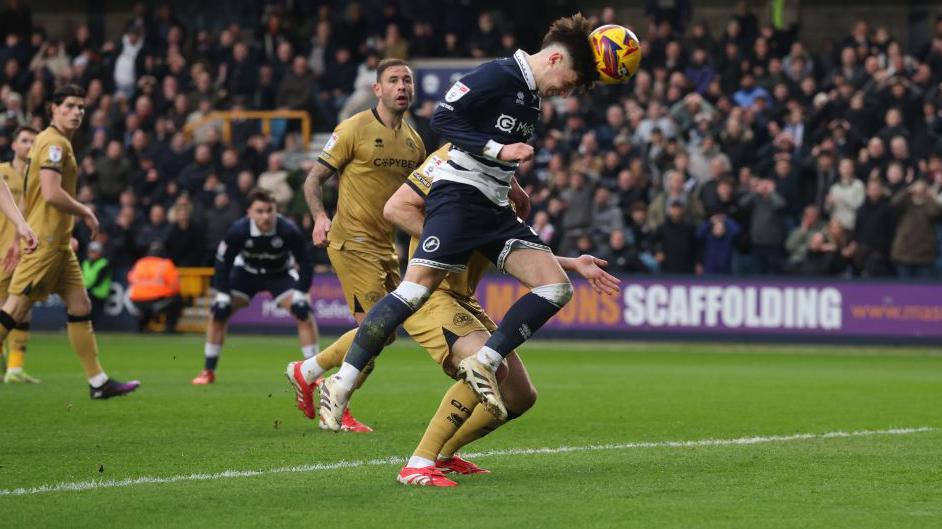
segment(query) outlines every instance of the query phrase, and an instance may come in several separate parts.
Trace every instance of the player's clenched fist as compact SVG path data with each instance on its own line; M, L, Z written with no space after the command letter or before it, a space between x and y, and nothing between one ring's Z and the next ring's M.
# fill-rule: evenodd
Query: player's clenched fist
M318 247L325 247L329 242L328 236L331 228L331 219L325 215L320 215L315 219L315 223L312 235L314 245Z
M520 142L520 143L509 144L502 147L498 155L499 160L512 162L523 162L532 159L534 155L534 148L529 144Z

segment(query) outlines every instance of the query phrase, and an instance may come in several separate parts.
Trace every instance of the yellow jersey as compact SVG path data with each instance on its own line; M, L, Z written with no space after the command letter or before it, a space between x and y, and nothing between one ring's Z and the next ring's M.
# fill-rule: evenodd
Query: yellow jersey
M74 198L76 194L78 167L69 138L51 124L36 136L28 156L28 164L24 184L24 208L26 212L26 220L37 236L41 247L68 247L71 238L74 222L73 215L63 212L46 202L43 196L39 176L42 169L58 172L61 176L61 185L65 192Z
M385 253L394 252L394 226L383 218L384 204L426 157L424 145L418 133L404 121L398 129L391 129L382 122L375 108L354 115L338 125L325 145L318 161L339 174L339 199L329 235L331 248L339 248L350 243L359 248Z

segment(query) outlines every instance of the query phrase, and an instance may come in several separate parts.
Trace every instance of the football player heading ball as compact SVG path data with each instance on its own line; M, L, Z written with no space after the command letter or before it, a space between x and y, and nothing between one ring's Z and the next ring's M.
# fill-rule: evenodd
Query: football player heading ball
M605 75L611 79L626 79L637 69L638 45L628 34L606 28L595 48L590 39L593 31L586 18L578 14L554 21L543 40L541 50L531 55L520 49L511 57L487 62L468 73L451 87L432 115L431 128L452 144L448 162L434 167L420 243L399 286L376 303L363 320L339 372L322 384L319 411L322 428L339 431L342 415L359 375L379 352L395 329L421 308L449 272L464 272L472 253L477 251L531 290L514 303L484 346L459 364L457 372L494 416L505 421L508 415L494 373L512 351L526 341L572 298L572 285L550 250L510 207L517 165L532 158L535 150L528 143L540 117L541 98L566 95L579 88L589 88L603 78L596 58L600 51L610 54L606 60L615 65Z

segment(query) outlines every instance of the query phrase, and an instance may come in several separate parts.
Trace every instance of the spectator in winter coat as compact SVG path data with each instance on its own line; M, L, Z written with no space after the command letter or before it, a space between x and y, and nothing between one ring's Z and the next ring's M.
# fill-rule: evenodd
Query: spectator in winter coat
M891 204L899 216L891 251L891 257L900 278L925 278L931 276L931 266L937 255L937 240L935 226L940 210L939 205L931 194L925 181L919 180L896 194L892 199Z

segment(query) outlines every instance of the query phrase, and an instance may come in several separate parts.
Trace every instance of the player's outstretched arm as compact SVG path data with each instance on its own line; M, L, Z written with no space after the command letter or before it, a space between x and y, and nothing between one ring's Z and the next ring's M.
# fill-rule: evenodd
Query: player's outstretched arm
M331 227L331 220L327 215L323 204L322 193L322 185L334 174L333 170L322 163L314 163L312 168L309 172L303 185L305 198L314 221L314 227L312 235L313 241L316 246L322 247L329 243L328 235Z
M99 227L99 222L92 210L69 195L62 187L62 176L58 171L46 169L40 169L40 185L43 198L48 204L65 213L74 215L81 218L90 229L92 239L97 234Z
M385 219L398 227L413 237L420 237L423 229L425 204L425 197L421 195L407 183L400 186L385 204L383 214Z
M605 272L602 268L609 263L605 260L597 258L591 255L586 254L576 258L556 257L557 261L564 270L577 273L588 280L588 281L595 291L602 294L613 295L618 292L618 287L621 281L617 278Z

